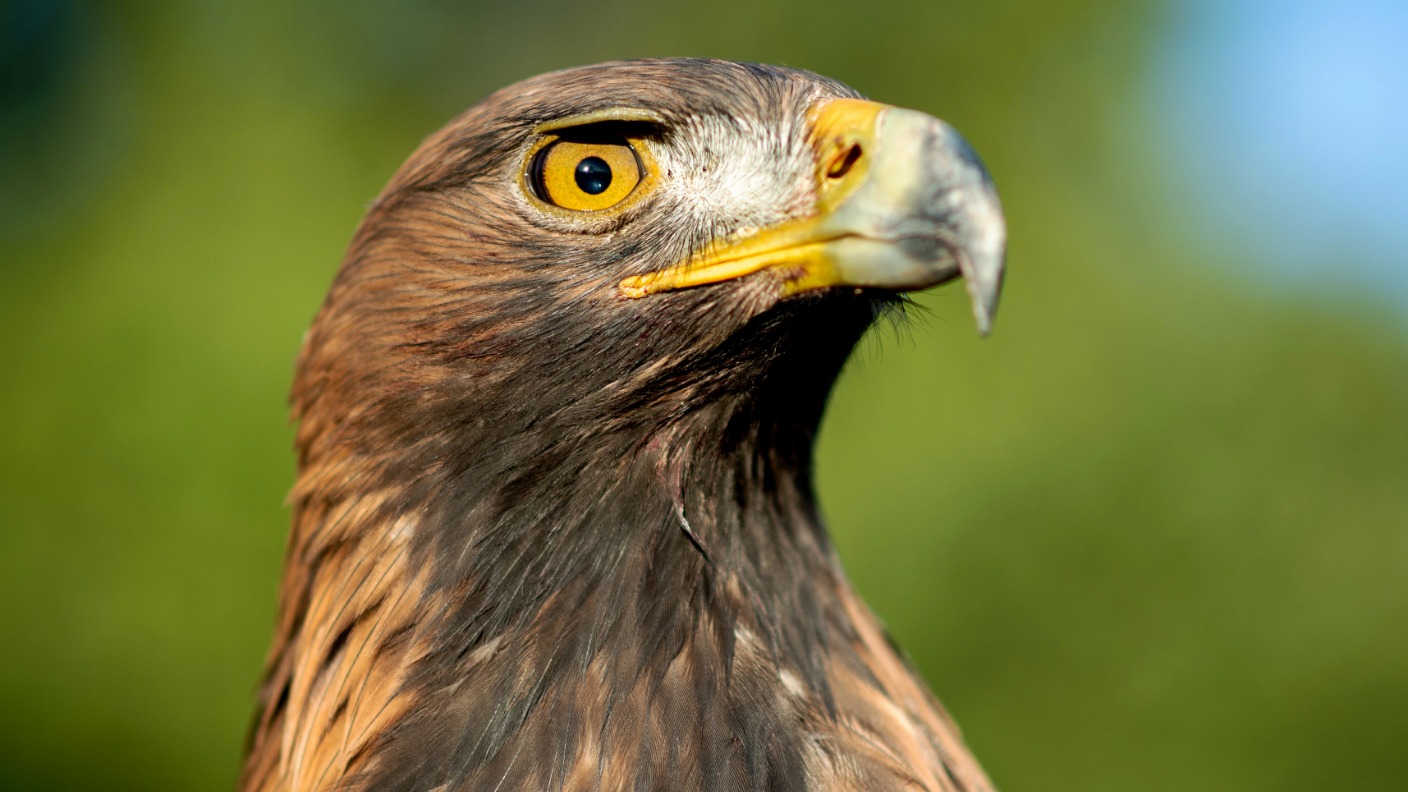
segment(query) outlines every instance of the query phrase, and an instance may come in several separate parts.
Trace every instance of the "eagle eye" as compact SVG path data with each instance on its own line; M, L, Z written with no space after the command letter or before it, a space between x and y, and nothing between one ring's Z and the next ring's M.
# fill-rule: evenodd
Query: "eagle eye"
M563 137L552 140L538 150L530 162L528 180L534 192L543 201L568 210L586 212L610 209L632 193L645 176L644 167L632 142L626 138L578 139Z

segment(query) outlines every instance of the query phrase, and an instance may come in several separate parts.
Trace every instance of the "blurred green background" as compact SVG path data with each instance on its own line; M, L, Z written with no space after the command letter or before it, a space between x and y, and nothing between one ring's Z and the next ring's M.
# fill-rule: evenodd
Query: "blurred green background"
M8 0L0 9L0 629L0 789L230 790L273 615L293 470L284 399L296 350L364 207L418 140L490 90L545 70L625 56L704 55L810 67L890 103L922 109L952 121L981 151L1002 190L1011 229L1008 288L993 338L974 339L961 287L923 296L927 319L905 330L879 329L841 380L821 441L819 488L849 571L963 725L971 745L1004 790L1408 790L1408 302L1372 278L1339 277L1364 258L1405 266L1401 248L1333 247L1291 276L1242 224L1214 181L1187 182L1209 147L1189 146L1150 88L1182 73L1166 42L1189 19L1175 4L1105 0L718 2L648 6L622 2L457 3L423 0L82 3L62 0ZM1243 178L1241 204L1295 193Z

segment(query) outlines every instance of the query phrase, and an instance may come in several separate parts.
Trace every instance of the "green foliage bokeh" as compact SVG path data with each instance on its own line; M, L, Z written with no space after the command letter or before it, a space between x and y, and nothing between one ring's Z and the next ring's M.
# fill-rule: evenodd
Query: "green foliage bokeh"
M293 468L284 402L295 351L365 204L419 139L488 91L541 71L624 56L702 55L803 66L846 81L875 98L949 119L982 152L1002 191L1011 229L1008 286L993 339L974 339L960 286L922 297L918 322L878 329L843 377L823 432L818 473L823 502L850 574L950 707L999 786L1009 790L1408 789L1408 340L1389 312L1364 295L1291 296L1242 275L1253 252L1211 248L1182 217L1158 129L1148 121L1140 82L1164 13L1158 5L1097 0L955 2L630 4L626 3L255 2L241 4L136 2L102 7L62 2L30 84L8 81L0 121L0 332L0 587L4 649L0 653L0 789L229 790L272 621Z

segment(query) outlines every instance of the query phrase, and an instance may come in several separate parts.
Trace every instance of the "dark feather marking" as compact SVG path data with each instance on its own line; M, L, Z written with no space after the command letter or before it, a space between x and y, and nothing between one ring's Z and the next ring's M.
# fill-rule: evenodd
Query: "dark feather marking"
M333 712L323 730L323 735L325 738L342 719L346 715L348 707L348 699L344 697L340 699L337 706ZM328 772L325 768L324 775ZM322 777L320 775L320 782Z

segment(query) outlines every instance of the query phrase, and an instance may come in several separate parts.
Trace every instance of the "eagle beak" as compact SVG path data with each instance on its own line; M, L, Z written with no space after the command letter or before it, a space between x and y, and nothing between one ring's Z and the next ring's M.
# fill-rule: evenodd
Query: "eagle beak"
M809 111L810 139L817 165L815 210L811 215L725 240L672 267L623 280L619 286L629 298L720 282L766 271L779 280L784 294L837 286L913 291L964 276L979 332L985 336L991 327L1002 285L1006 240L1004 217L992 180L971 146L947 124L926 114L861 100L835 99L820 102Z

